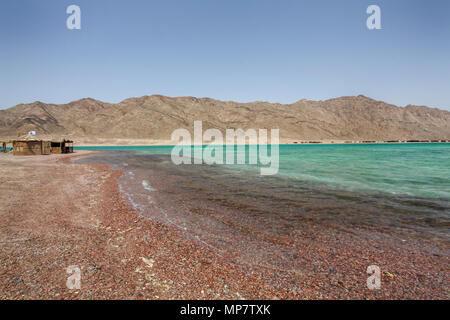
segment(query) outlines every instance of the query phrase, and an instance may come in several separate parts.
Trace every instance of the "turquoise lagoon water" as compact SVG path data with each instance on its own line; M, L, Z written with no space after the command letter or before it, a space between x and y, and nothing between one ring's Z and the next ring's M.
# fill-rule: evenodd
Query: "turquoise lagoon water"
M329 144L307 145L279 145L279 168L278 177L318 186L323 185L328 188L362 192L375 192L396 195L450 199L450 143L413 143L409 144ZM92 150L101 150L130 151L138 155L170 155L173 146L119 146L117 147L79 147L75 149ZM223 169L239 172L259 174L259 165L222 165Z

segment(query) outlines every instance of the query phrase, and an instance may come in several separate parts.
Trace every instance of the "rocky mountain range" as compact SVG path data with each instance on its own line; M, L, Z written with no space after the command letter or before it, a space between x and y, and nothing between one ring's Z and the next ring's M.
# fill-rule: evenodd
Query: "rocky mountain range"
M450 112L434 108L409 105L405 107L400 107L363 96L355 96L343 97L321 101L300 100L292 104L283 104L263 102L240 103L229 101L221 101L208 98L182 97L174 98L157 95L128 99L116 104L107 103L88 98L61 105L36 102L29 104L21 104L5 110L0 110L0 138L15 138L33 130L40 134L86 140L99 138L110 139L136 139L169 140L173 131L178 128L186 128L192 130L194 120L202 120L204 129L213 128L224 130L228 128L268 128L280 128L280 138L287 140L327 140L331 139L348 140L432 139L450 139Z

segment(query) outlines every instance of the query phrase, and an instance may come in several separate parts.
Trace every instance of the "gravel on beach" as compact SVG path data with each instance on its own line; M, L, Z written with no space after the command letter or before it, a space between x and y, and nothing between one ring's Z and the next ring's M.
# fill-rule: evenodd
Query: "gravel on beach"
M199 242L187 240L175 229L139 216L120 193L117 182L123 172L104 164L87 164L71 163L72 158L94 153L79 150L76 154L27 157L0 156L0 299L449 299L449 248L444 244L437 246L430 242L410 242L379 234L379 241L372 243L364 238L357 229L354 234L346 234L311 223L310 231L298 234L296 246L300 249L297 257L306 267L293 274L280 274L266 268L250 267L231 263L233 254L221 256ZM380 290L368 290L367 285L367 266L375 263L381 268L382 284ZM69 289L66 283L71 274L66 271L69 266L78 266L81 271L81 289Z

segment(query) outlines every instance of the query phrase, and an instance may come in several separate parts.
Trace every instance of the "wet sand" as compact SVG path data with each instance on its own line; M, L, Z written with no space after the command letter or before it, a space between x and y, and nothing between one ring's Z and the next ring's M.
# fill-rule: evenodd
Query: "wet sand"
M105 164L72 163L72 158L94 154L80 150L77 154L28 157L14 157L10 155L0 155L0 299L295 299L422 299L449 299L449 249L447 244L424 240L402 239L394 235L367 229L340 230L311 219L305 220L302 228L296 231L295 237L281 237L263 240L275 244L281 252L296 253L292 259L296 261L294 270L271 269L259 263L241 264L231 246L220 253L196 239L189 239L175 226L150 219L139 213L120 192L118 183L125 172ZM380 290L368 291L366 268L374 263L382 269L382 286ZM71 265L81 266L81 290L71 290L66 287L66 268ZM148 184L162 190L171 180L157 174L148 177ZM216 210L220 210L220 206L201 209L198 214L207 217ZM170 201L166 194L156 193L154 200L164 202ZM242 242L238 233L230 236L233 241ZM183 199L189 206L189 198L179 199L172 201L177 206Z

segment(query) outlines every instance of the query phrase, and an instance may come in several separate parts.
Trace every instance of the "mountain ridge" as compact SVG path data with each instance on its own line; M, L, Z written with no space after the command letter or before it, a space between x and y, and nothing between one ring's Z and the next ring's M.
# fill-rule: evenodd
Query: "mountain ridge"
M128 98L118 103L109 103L91 98L84 98L64 104L48 104L38 101L27 104L19 104L8 109L0 110L0 138L13 138L34 130L42 134L76 138L139 139L169 140L173 131L179 128L185 128L191 131L195 120L202 120L204 129L215 128L222 130L237 128L248 129L271 128L279 128L281 139L308 140L322 140L331 139L356 140L450 139L450 111L423 106L409 105L401 107L361 95L357 96L347 96L317 101L302 99L290 104L273 103L265 101L245 102L223 101L210 98L184 97L169 97L162 95L145 96Z

